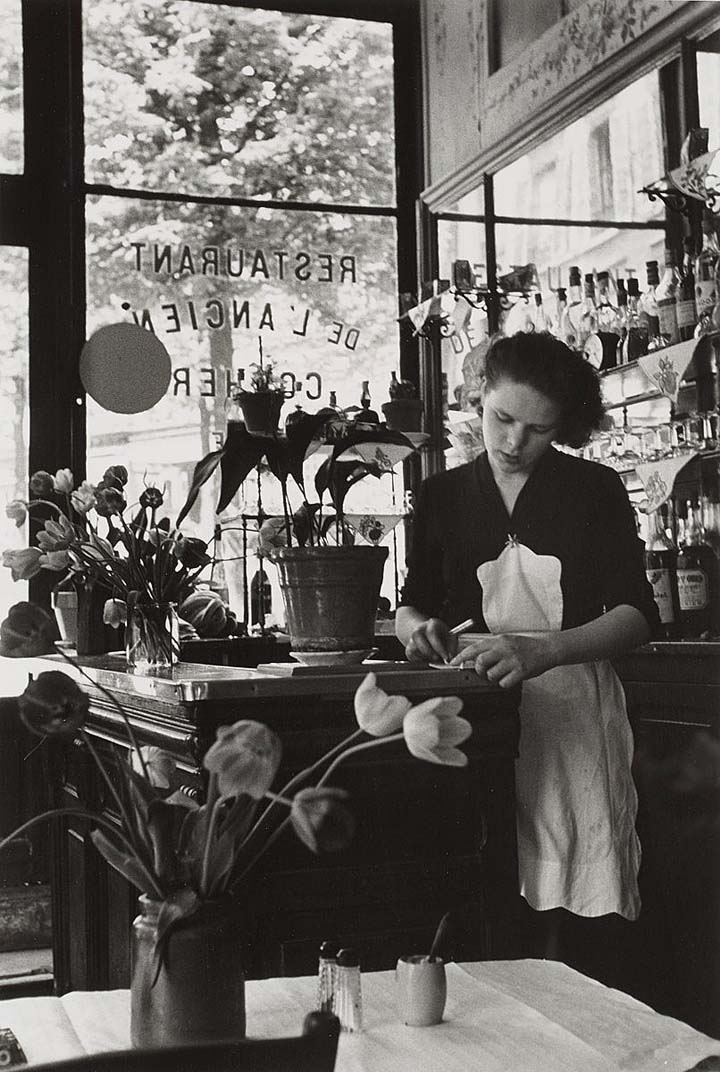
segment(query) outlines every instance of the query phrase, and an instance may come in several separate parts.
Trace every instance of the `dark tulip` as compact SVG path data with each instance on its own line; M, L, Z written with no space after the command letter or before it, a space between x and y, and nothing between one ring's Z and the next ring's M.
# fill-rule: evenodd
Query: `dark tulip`
M46 471L40 470L33 474L30 478L29 487L32 494L38 496L46 496L54 491L54 483L52 475Z
M20 717L27 728L37 736L71 736L84 724L89 708L89 697L68 675L60 671L46 671L30 682L18 701Z
M126 467L122 465L113 465L106 470L103 476L103 480L106 487L113 486L120 489L124 488L128 481L129 477L128 471Z
M340 851L348 845L354 833L355 823L352 815L342 802L347 798L348 794L343 790L331 787L308 787L299 791L293 798L290 817L297 836L312 851L316 853L323 851Z
M164 503L164 497L162 492L156 487L151 486L145 488L139 497L139 503L141 507L153 509L159 508Z
M101 487L99 484L96 490L96 501L95 508L98 515L108 518L108 517L121 514L126 507L126 502L120 490L113 487Z
M210 556L206 553L207 545L203 540L195 537L184 537L180 536L176 541L173 548L173 552L182 565L190 569L196 568L208 564L211 560Z
M9 610L7 617L0 625L0 655L8 657L31 657L55 652L54 642L61 638L55 618L42 608L25 601L13 605Z

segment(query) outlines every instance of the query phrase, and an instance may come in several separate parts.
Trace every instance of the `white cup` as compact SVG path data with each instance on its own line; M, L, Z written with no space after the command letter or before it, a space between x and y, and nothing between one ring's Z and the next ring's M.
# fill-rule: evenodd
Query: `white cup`
M409 1026L430 1026L441 1023L446 1000L446 978L444 961L438 957L429 958L419 955L399 958L396 968L396 995L398 1016L403 1023Z

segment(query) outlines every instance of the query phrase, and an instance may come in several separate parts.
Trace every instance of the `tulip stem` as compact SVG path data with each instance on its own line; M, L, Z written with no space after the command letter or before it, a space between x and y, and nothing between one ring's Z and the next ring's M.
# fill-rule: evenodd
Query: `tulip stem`
M293 800L284 796L272 793L269 790L264 795L265 798L270 800L274 803L282 804L288 807L292 807Z
M111 795L114 799L127 829L129 833L134 830L125 806L119 794L115 788L110 778L98 752L94 746L87 731L81 727L79 731L84 742L91 754ZM133 853L142 860L141 846L139 847L133 834L130 843L133 848Z
M405 739L403 733L399 733L392 735L383 737L360 743L346 750L334 760L317 783L317 789L325 784L332 773L339 765L343 761L348 757L361 751L396 741L401 741Z
M291 817L288 815L273 832L254 856L253 856L233 882L233 886L240 882L252 869L257 862L262 856L278 838L291 821Z
M216 775L211 772L208 787L208 798L205 805L208 810L208 816L200 882L201 896L209 897L208 879L212 840L215 832L219 810L222 800L218 788Z

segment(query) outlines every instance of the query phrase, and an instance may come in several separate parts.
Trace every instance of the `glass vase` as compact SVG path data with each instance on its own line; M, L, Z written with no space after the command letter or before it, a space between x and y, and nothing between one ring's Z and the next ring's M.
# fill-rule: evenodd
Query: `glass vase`
M137 674L156 674L170 671L179 660L180 653L179 622L175 603L139 603L128 610L128 618L125 635L127 664L130 671Z

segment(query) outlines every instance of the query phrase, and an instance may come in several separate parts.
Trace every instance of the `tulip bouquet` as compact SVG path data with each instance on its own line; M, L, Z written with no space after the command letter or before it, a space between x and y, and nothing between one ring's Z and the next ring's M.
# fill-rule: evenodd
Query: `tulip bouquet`
M246 719L218 727L216 740L203 759L208 788L202 804L172 786L176 780L174 757L156 747L138 746L131 723L111 693L106 694L124 720L131 747L129 763L116 757L114 778L86 726L90 699L74 678L56 669L38 674L18 699L19 716L30 731L43 737L81 738L97 765L120 820L119 827L102 816L81 808L58 808L34 817L0 843L0 851L34 824L53 816L82 816L93 825L92 841L108 863L151 899L161 902L157 939L160 957L171 930L182 920L191 918L205 902L237 899L244 883L270 846L289 826L311 852L338 851L349 843L355 826L345 791L328 783L340 764L362 751L403 740L411 754L424 761L455 766L467 765L467 757L457 746L470 736L472 726L458 715L463 703L458 697L433 698L415 706L404 696L389 696L378 685L374 674L368 674L356 691L353 703L358 726L353 733L278 789L274 785L281 758L281 741L268 726ZM38 655L52 649L56 624L44 611L29 604L17 604L0 627L0 655ZM85 672L60 651L81 675Z
M145 486L129 521L125 516L128 506L124 492L128 481L127 469L121 465L110 466L96 485L84 480L76 487L71 469L59 469L54 476L42 470L30 477L30 499L10 501L5 512L20 527L31 513L38 512L45 520L37 534L37 546L3 552L2 563L12 571L13 580L28 579L43 569L57 572L76 586L96 585L105 593L104 622L116 626L127 623L130 610L141 608L135 616L139 630L151 633L153 618L152 608L165 604L180 604L193 592L205 568L212 562L205 541L171 530L169 518L157 518L165 497L158 487ZM155 637L144 635L143 644L152 641L164 647L176 643L171 634L160 630ZM106 530L101 535L101 522Z

